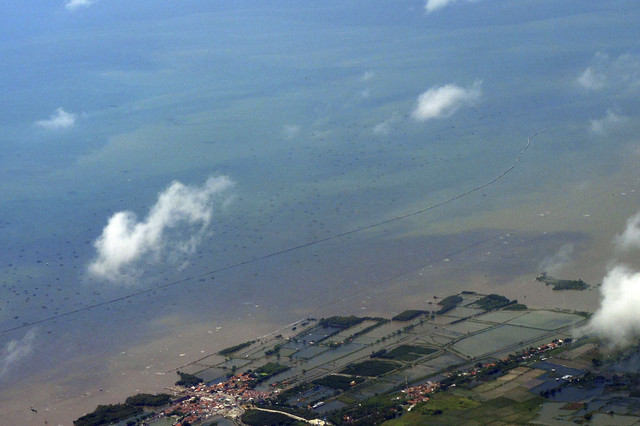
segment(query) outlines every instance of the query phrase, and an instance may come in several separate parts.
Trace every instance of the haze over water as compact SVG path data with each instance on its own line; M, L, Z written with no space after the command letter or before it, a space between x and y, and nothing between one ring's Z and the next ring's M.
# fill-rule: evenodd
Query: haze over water
M175 380L172 370L223 347L255 337L309 315L355 314L387 316L407 308L429 309L428 300L462 290L495 291L528 304L594 310L598 303L598 291L557 295L532 280L545 267L560 276L599 283L605 272L613 238L638 209L638 129L640 82L639 8L634 1L586 2L453 1L426 8L425 1L271 2L146 2L57 0L0 3L1 109L0 120L0 416L16 423L70 422L102 403L118 402L136 391L158 391ZM120 217L112 252L100 252L99 239L114 217ZM543 130L524 151L528 138Z

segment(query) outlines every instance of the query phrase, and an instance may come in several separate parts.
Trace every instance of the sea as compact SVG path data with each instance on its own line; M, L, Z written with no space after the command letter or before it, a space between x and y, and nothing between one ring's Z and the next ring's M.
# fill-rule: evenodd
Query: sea
M613 241L639 209L640 111L640 6L634 1L387 0L130 2L119 0L0 1L0 417L14 424L68 424L100 404L120 402L135 392L157 392L176 381L175 369L225 347L252 339L303 318L335 315L392 316L405 309L429 309L434 299L461 291L495 292L531 305L593 311L599 306L599 285L614 255ZM585 292L554 292L534 279L542 271L564 279L583 279L592 286Z

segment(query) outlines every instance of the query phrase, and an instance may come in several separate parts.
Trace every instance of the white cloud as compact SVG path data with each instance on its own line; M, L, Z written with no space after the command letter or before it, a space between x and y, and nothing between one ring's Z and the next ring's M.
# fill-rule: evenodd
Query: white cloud
M367 69L360 78L360 82L364 83L362 87L365 87L358 92L357 97L359 100L363 100L368 99L371 95L371 90L368 83L374 76L374 72Z
M601 90L610 87L626 90L640 88L640 59L636 56L629 54L624 54L620 55L616 58L611 58L605 53L599 52L595 54L591 64L583 71L579 75L576 80L577 84L584 89L592 91Z
M88 267L89 273L93 276L111 281L129 281L137 275L144 262L153 263L170 261L179 255L192 253L203 236L213 216L215 202L220 193L232 185L232 181L226 176L209 178L201 187L189 186L175 181L159 195L156 203L143 221L138 221L135 214L129 211L117 212L110 218L100 237L94 243L98 255Z
M558 274L566 264L570 262L573 252L573 244L564 244L558 251L552 255L543 259L543 260L540 266L540 271L548 274L552 276Z
M606 78L603 74L599 73L589 66L581 73L577 80L578 84L584 88L591 90L597 90L605 87L605 82Z
M424 8L427 13L431 13L453 4L457 2L457 0L427 0ZM479 0L466 0L466 2L473 3Z
M75 10L78 8L83 7L87 7L93 4L97 0L69 0L65 5L65 7L69 10Z
M640 335L640 272L634 272L623 265L618 265L609 271L605 277L601 286L601 305L597 312L593 315L589 323L585 328L586 332L595 334L615 346L625 346Z
M390 129L390 124L388 120L386 120L376 125L373 130L373 134L376 135L381 136L385 136L389 135L391 128Z
M449 117L462 107L472 105L479 101L481 94L481 81L476 81L471 87L465 88L451 84L439 87L433 87L420 95L418 98L416 106L411 115L415 120L422 121L433 119Z
M369 71L365 71L362 76L361 79L363 82L366 82L372 79L374 75L374 73L375 72L367 70Z
M426 12L429 13L443 8L451 4L455 3L456 0L427 0L425 7Z
M640 336L640 272L635 271L617 261L604 278L600 288L601 296L600 306L589 322L580 332L584 332L596 335L614 346L622 347L631 343ZM640 249L640 212L634 216L628 219L626 227L623 233L615 238L615 245L619 255L634 249Z
M636 249L640 248L640 212L634 216L628 219L625 230L622 234L618 235L614 240L617 251L623 251L632 249Z
M13 365L19 362L30 354L33 350L35 335L35 331L31 328L21 340L10 340L0 352L0 377L4 376L5 374L9 372Z
M389 135L391 131L391 127L398 121L398 116L394 115L389 118L378 124L373 128L373 134L377 136L385 136Z
M590 121L590 130L593 134L600 135L604 135L610 130L620 125L625 119L625 117L617 114L611 110L607 110L605 117L599 119L595 119Z
M371 92L369 88L365 88L358 94L358 98L363 100L368 98L371 96Z
M35 124L46 129L53 130L61 130L70 128L74 126L76 119L76 115L65 111L63 108L57 108L55 112L49 119L45 120L39 120Z
M290 140L296 137L299 133L301 129L301 125L284 125L283 130L284 138Z

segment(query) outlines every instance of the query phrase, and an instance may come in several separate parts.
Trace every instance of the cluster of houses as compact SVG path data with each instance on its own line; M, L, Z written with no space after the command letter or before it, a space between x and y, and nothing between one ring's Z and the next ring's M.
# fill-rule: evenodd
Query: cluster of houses
M410 405L409 410L410 412L412 407L421 402L425 402L429 400L429 395L440 387L440 383L434 383L429 381L426 383L422 384L405 388L402 392L405 393L405 397Z
M182 390L183 396L176 401L172 405L156 415L156 420L165 417L177 416L180 420L176 425L187 424L193 424L217 416L238 417L242 414L241 404L265 401L275 397L280 390L258 391L253 389L252 383L255 379L247 373L234 376L223 382L209 385L201 385ZM429 395L440 388L442 384L429 381L419 385L408 387L402 391L405 395L405 399L410 405L409 410L419 403L429 401ZM544 352L558 348L566 343L570 343L570 339L556 340L538 347L526 349L515 355L518 360L525 360ZM482 364L478 364L468 371L456 373L459 376L474 376L484 369L495 367L496 363L490 362ZM509 357L499 361L505 362L509 361Z
M524 350L517 354L518 358L525 360L530 358L533 356L555 349L564 345L564 344L571 343L572 339L569 338L564 340L560 339L556 339L549 343L536 347L532 347ZM506 358L501 361L509 360Z
M251 383L254 379L247 374L239 374L219 383L208 385L203 384L182 390L182 396L168 407L156 415L154 420L174 416L181 420L176 425L193 424L216 416L237 417L242 414L241 404L264 401L274 396L274 391L257 391L252 388Z

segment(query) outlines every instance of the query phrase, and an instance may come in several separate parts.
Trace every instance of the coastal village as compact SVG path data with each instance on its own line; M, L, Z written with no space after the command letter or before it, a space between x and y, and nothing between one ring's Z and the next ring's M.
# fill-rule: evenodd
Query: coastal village
M120 418L121 424L162 426L210 425L222 421L250 425L275 424L342 424L357 425L380 424L419 415L437 416L441 424L453 424L468 415L497 416L510 425L542 418L541 424L552 424L557 420L585 421L612 410L618 419L640 421L640 402L629 397L622 414L618 394L604 391L614 385L628 396L640 392L640 385L622 374L609 371L601 360L607 360L598 344L586 338L575 341L572 332L587 321L587 315L568 311L532 309L501 296L465 292L439 300L438 311L407 310L389 319L348 316L317 319L307 318L269 335L225 349L179 368L181 380L167 390L171 402L160 407L148 407L127 418ZM78 426L92 424L86 416L75 421Z
M241 374L232 377L223 382L209 385L203 384L186 388L176 387L172 388L173 394L177 398L172 404L151 418L146 421L152 423L157 420L174 416L181 419L177 424L194 424L218 416L233 418L239 418L243 411L241 407L244 404L268 400L274 395L274 391L255 391L249 385L252 379L248 374Z
M254 390L250 384L255 380L250 374L243 373L232 377L223 382L208 385L202 384L185 388L176 386L170 389L176 398L173 403L152 417L146 420L146 424L153 424L160 419L171 418L176 426L199 424L207 420L221 416L236 419L240 419L245 410L267 403L277 397L280 392L278 383L274 383L271 390L265 391ZM397 397L403 404L407 403L406 410L411 411L417 404L429 401L430 395L447 385L428 381L427 382L407 387L401 390L402 395ZM514 359L508 357L500 360L504 364L513 360L518 363L526 361L536 356L564 345L562 340L555 340L535 348L531 348L516 355ZM477 365L465 372L445 372L445 376L454 380L461 378L471 379L476 376L497 367L496 361ZM326 420L316 419L310 419L305 422L312 424L330 424ZM312 409L317 408L323 405L317 403L313 406L309 405L305 408ZM344 419L347 424L352 420L348 415ZM357 383L353 381L349 384L354 387ZM562 377L566 380L570 377Z

